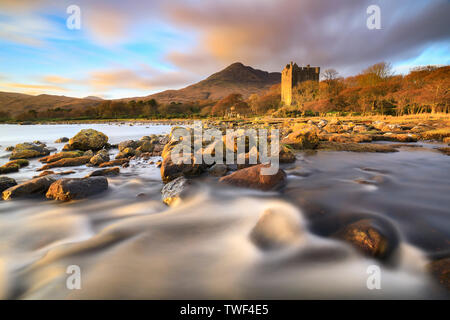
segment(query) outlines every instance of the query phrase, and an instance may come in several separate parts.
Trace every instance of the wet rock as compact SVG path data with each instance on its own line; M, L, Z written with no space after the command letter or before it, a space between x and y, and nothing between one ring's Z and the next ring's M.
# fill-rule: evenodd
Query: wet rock
M155 164L157 168L160 168L162 164L162 161L160 160L155 163Z
M44 177L42 176L53 175L60 175L58 176L68 175L76 173L75 171L70 171L56 172L48 170L41 172L38 176L34 176L33 178Z
M449 257L437 260L430 262L427 266L427 268L431 274L435 277L440 284L448 290L450 290L450 259Z
M319 145L318 149L336 151L362 152L376 152L385 153L394 152L398 152L397 149L390 146L378 144L349 143L345 143L327 142L322 141Z
M190 185L191 184L190 180L187 179L183 177L179 177L172 181L171 181L164 186L161 191L162 195L162 199L165 204L172 206L176 205L179 201L182 195L182 194L186 192L186 187Z
M260 170L264 167L268 167L268 165L259 164L248 168L238 170L229 175L222 177L219 181L223 183L240 187L251 188L262 190L270 190L279 188L283 186L286 182L286 173L282 169L278 169L277 173L273 175L262 175Z
M79 132L73 137L69 141L69 147L73 150L80 150L84 151L91 150L99 150L103 148L108 141L108 137L104 134L98 131L91 129L84 129Z
M111 161L105 162L99 165L100 168L114 166L127 164L129 161L129 159L116 159Z
M12 187L17 185L17 182L12 178L4 176L0 176L0 193L1 193L5 190Z
M30 180L25 182L9 188L2 192L2 196L4 200L9 200L21 197L26 197L41 194L45 194L52 183L56 181L52 176L45 176Z
M18 159L16 160L12 160L0 167L0 174L12 173L13 172L18 172L20 168L28 165L29 164L28 160L22 159Z
M9 146L5 148L5 152L6 151L10 152L14 150L14 146Z
M120 168L118 167L114 167L112 168L108 168L96 170L90 173L87 177L100 176L116 176L120 174Z
M78 157L83 156L84 153L81 151L64 151L59 153L58 153L41 158L41 159L38 160L43 163L49 163L54 162L60 160L64 158L74 158Z
M342 134L336 134L328 135L326 136L328 141L332 142L345 143L355 143L370 142L372 141L372 137L368 135L356 134L351 134L346 133Z
M122 159L129 158L136 155L136 151L133 149L129 147L128 147L119 152L115 157L115 159Z
M418 136L411 134L399 134L387 133L383 135L374 135L372 138L377 141L386 141L405 142L417 142L418 140Z
M53 199L61 201L67 201L85 198L102 192L108 189L108 180L104 177L91 177L87 178L67 178L61 179L51 184L45 196L49 199Z
M301 149L299 150L308 149L313 149L317 148L319 141L318 135L315 132L311 131L306 131L298 130L300 131L295 131L291 133L285 138L282 140L282 144L286 144L291 146L295 149Z
M450 146L450 137L445 137L444 139L443 137L443 142L449 144Z
M54 143L64 143L69 142L69 138L65 137L62 137L54 141Z
M341 133L345 132L345 131L342 125L335 123L331 123L331 122L322 128L325 132L332 133Z
M444 154L448 156L450 156L450 147L440 147L442 148L437 148L437 150Z
M214 164L213 166L208 169L209 176L210 175L218 177L221 177L225 175L228 169L227 170L227 165L223 164Z
M156 146L150 141L143 141L137 149L138 151L145 152L152 152L154 150L154 146Z
M103 149L90 159L90 163L95 166L97 166L103 163L110 161L110 158L107 150Z
M11 160L18 159L23 159L34 158L48 155L50 152L45 146L44 144L24 143L20 144L17 144L12 152L11 156L10 157Z
M191 159L190 164L186 163L174 163L171 156L167 156L167 157L163 159L161 166L161 177L164 183L169 182L181 176L190 177L197 176L204 172L206 168L205 164L200 164L196 163L193 155L190 156Z
M139 147L139 143L137 141L131 140L125 140L127 141L120 142L118 146L119 151L122 151L127 148L134 149L135 149Z
M293 151L288 147L286 146L280 146L279 158L279 162L282 163L290 163L295 162L295 155Z
M355 125L353 128L353 132L360 133L364 133L368 131L368 130L367 126L363 125Z
M82 157L70 158L64 158L60 160L53 162L47 164L37 170L38 171L42 171L47 170L52 168L61 167L78 166L87 164L90 160L91 157L87 156L80 156Z
M319 128L325 127L328 123L328 121L323 119L319 121L317 125Z
M257 223L250 233L250 239L259 247L266 250L271 249L276 249L287 246L296 242L302 238L302 227L300 223L299 217L283 210L278 208L270 208L263 212Z
M389 241L387 236L383 232L382 228L373 220L367 219L363 219L345 227L333 236L350 243L360 251L367 255L378 258L385 258L390 251L392 251L392 245Z

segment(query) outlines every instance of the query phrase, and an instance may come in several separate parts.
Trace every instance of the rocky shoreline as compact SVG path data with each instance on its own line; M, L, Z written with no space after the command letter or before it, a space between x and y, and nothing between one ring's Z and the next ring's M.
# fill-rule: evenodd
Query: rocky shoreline
M169 206L177 206L189 192L197 177L208 176L224 186L255 189L263 191L281 191L288 177L282 167L274 175L262 175L261 170L267 165L260 162L259 150L256 150L257 163L249 162L251 150L247 141L246 146L245 163L239 164L206 163L193 161L189 164L176 163L172 160L171 153L182 141L173 136L175 126L169 135L156 135L144 136L138 140L127 140L114 145L108 144L108 137L101 132L91 129L84 129L71 138L63 137L54 142L65 144L60 153L40 141L26 142L5 148L11 152L9 162L0 167L0 191L3 200L13 200L31 197L45 199L52 199L64 202L83 199L108 191L108 177L120 175L120 168L130 167L130 161L136 159L146 160L149 166L160 167L161 179L165 185L161 188L162 201ZM450 129L445 122L431 121L418 122L414 124L390 123L375 121L356 122L336 119L329 121L322 119L316 121L252 122L232 121L228 122L210 121L203 121L203 129L217 128L225 135L226 129L278 129L280 133L279 163L294 163L298 152L317 152L317 150L388 153L397 152L399 147L412 146L421 147L413 144L418 141L435 141L450 145ZM362 253L383 261L388 260L394 252L398 241L386 227L370 220L361 220L345 225L332 236L350 243ZM23 167L28 165L28 160L36 158L43 164L34 178L19 184L14 179L2 175L18 171ZM448 273L450 269L447 257L430 263L431 273L440 279L439 281L449 288ZM86 166L95 169L83 178L69 178L73 171L67 170L58 172L53 169L78 166ZM201 154L213 154L215 140L202 146ZM265 246L267 235L255 230L253 237ZM224 156L228 148L236 153L237 145L224 143ZM449 155L448 146L435 149L445 155ZM117 149L118 153L111 159L110 149ZM157 155L163 159L157 162L149 160ZM264 230L264 221L261 221L256 229ZM195 159L195 151L192 145L190 157ZM263 219L279 219L270 215ZM192 132L192 128L186 126L185 130ZM375 143L383 140L383 144Z

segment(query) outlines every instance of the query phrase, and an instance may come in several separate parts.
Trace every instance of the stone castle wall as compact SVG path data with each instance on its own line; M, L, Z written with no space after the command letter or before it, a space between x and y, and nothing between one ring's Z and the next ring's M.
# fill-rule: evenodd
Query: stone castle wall
M293 88L298 84L302 82L310 80L315 81L319 81L320 71L320 67L311 67L308 65L305 67L300 67L295 63L291 62L290 64L286 65L282 72L281 85L281 100L283 105L291 105L293 102Z

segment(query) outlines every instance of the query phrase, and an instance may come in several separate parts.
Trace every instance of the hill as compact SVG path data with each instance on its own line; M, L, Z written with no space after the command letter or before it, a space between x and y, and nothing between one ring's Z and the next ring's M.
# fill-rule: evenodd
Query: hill
M204 100L218 100L223 98L232 93L241 93L245 99L254 93L260 94L268 89L273 85L281 82L281 73L277 72L271 73L255 69L237 62L199 82L179 90L168 90L147 96L139 99L147 100L154 99L160 103L197 101Z
M6 92L0 92L0 111L7 112L12 115L15 115L32 110L39 112L49 109L54 109L58 108L65 109L78 109L96 106L100 104L102 100L87 98L82 98L84 99L62 96L43 94L37 96L18 93Z

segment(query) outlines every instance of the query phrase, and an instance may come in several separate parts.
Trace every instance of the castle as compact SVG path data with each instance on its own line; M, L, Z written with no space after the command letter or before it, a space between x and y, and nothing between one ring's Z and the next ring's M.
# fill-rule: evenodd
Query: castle
M319 81L320 67L311 67L308 65L305 67L300 67L295 63L291 62L282 70L281 85L281 101L283 105L291 105L293 101L292 96L293 92L293 88L298 84L302 82L310 80L315 81Z

